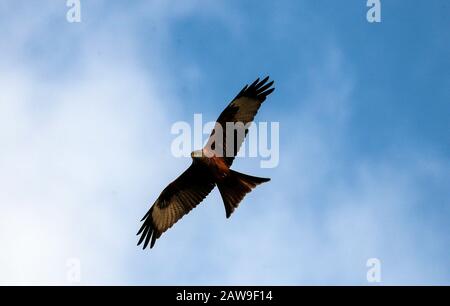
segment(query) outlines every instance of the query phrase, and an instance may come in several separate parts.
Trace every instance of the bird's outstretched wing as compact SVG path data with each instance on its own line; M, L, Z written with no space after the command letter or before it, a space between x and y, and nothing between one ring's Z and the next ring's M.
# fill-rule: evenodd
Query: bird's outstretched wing
M150 249L154 246L156 240L168 229L186 214L200 203L212 190L215 186L215 182L203 165L199 164L194 161L189 168L174 181L167 186L162 192L154 204L146 214L141 221L144 221L137 235L141 234L138 245L144 242L143 248L145 249L151 240Z
M246 85L223 111L220 115L205 147L211 149L216 152L220 152L228 166L231 166L248 132L248 124L252 122L261 105L266 99L266 97L274 91L273 85L273 81L267 83L270 77L267 77L260 81L259 78L250 85ZM234 126L237 128L233 130L233 135L229 135L230 130L227 131L227 123L239 124ZM222 137L217 137L215 134L218 130L223 132Z

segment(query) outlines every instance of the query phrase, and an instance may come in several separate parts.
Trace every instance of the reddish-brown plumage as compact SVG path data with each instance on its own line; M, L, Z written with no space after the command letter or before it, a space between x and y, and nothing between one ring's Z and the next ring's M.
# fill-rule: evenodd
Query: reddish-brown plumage
M229 174L230 170L229 166L228 166L223 157L218 157L214 152L208 151L205 147L202 151L202 156L198 158L198 162L202 163L206 165L216 181L216 182L221 180Z

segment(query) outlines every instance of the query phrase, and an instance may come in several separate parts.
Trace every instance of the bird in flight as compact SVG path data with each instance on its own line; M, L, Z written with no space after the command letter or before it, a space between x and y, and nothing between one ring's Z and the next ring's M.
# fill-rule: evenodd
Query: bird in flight
M204 148L191 153L192 163L189 168L163 190L153 205L142 219L143 223L137 234L141 235L137 245L143 243L143 250L150 244L150 248L154 247L155 242L161 235L195 207L217 186L224 203L227 218L229 218L247 193L258 185L268 181L271 179L251 176L230 169L233 162L248 132L248 128L261 105L274 90L272 86L274 82L268 82L269 76L261 80L257 79L250 86L246 85L223 111L217 120L214 128Z

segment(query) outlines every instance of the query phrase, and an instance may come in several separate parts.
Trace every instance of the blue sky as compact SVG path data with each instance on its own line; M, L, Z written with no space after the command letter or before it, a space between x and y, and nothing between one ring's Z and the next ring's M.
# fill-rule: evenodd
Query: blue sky
M82 23L67 23L65 1L3 1L0 5L0 146L0 200L1 284L69 284L67 262L71 257L80 261L82 284L274 284L366 284L367 258L378 258L381 262L382 284L450 284L449 240L450 188L450 74L449 3L445 1L382 1L382 23L372 24L366 21L366 1L276 1L160 1L111 2L107 1L81 1ZM244 84L267 74L275 80L277 89L258 114L257 121L280 121L280 165L273 169L260 169L258 158L238 159L233 166L238 171L272 178L271 182L256 189L228 221L217 190L158 240L154 249L145 252L135 246L138 222L163 188L191 163L189 159L171 157L171 125L178 120L192 122L194 113L202 113L206 120L213 120Z

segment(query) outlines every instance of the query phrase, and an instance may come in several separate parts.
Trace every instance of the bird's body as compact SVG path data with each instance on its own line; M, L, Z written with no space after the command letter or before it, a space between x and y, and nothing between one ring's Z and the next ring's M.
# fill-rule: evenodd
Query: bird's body
M205 149L200 150L200 157L199 153L195 153L191 154L194 163L198 163L204 165L208 170L214 178L216 183L224 179L230 172L230 168L225 162L223 158L219 157L215 154L209 150L204 148Z
M248 131L248 124L252 122L261 104L275 88L271 88L273 81L267 84L268 77L261 81L257 80L249 86L245 86L236 97L220 115L212 132L207 144L203 149L191 152L192 163L190 167L174 181L165 188L142 220L144 222L137 235L141 234L138 245L144 242L144 249L150 242L150 247L153 247L157 238L198 204L217 186L224 202L227 217L228 219L247 193L260 184L269 181L270 179L251 176L234 171L230 169L234 159ZM243 123L237 129L231 131L224 127L231 123ZM224 136L217 139L217 135Z

